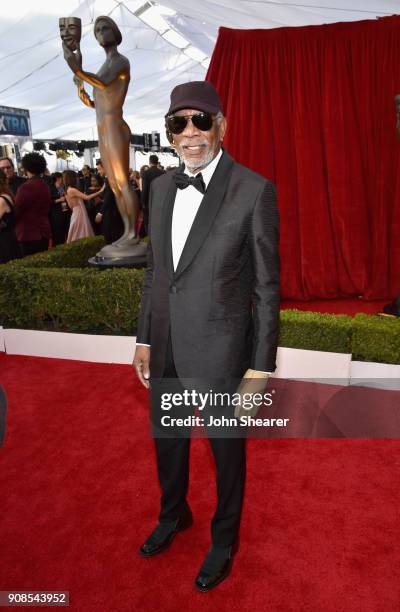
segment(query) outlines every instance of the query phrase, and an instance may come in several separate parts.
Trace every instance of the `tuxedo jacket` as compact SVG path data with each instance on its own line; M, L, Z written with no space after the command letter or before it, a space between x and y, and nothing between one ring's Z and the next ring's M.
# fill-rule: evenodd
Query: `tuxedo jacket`
M175 366L179 378L202 379L241 378L248 367L264 371L274 371L279 327L279 222L275 187L270 181L237 163L224 151L212 177L197 213L175 271L173 267L171 235L172 216L177 187L173 176L176 171L169 172L152 182L150 193L150 225L147 267L145 274L136 342L150 344L150 378L162 378L168 338L170 332Z

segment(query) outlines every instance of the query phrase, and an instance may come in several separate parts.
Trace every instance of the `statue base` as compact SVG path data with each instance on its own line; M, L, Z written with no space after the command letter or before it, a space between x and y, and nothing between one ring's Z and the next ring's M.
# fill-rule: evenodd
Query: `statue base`
M124 267L141 268L146 267L147 260L146 256L147 248L147 243L143 241L137 242L133 244L131 242L122 242L118 244L113 243L105 246L93 257L88 260L88 263L92 266L101 269L117 267Z

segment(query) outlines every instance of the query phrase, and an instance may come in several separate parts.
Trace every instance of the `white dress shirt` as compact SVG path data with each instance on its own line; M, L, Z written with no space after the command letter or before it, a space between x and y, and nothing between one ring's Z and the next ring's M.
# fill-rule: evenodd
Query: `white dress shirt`
M173 261L174 270L176 270L178 263L190 231L195 218L203 198L203 194L192 185L190 185L184 189L177 189L173 212L171 237ZM204 168L200 171L207 189L209 183L221 157L222 153L222 148L217 156ZM192 173L186 168L185 173L190 177L196 176L199 172Z

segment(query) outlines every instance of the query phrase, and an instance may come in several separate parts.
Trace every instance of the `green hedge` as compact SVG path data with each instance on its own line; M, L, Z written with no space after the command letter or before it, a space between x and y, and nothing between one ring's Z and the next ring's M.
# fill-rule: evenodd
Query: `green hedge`
M135 335L143 277L143 272L134 270L122 269L100 271L89 269L29 269L0 270L0 324L7 328L40 329L44 330L119 335Z
M98 270L89 266L87 260L96 254L105 243L102 237L78 240L68 245L62 245L45 252L8 263L0 266L0 325L10 328L31 329L116 335L135 335L143 278L143 270L125 269Z
M304 349L326 351L340 353L351 353L352 323L352 318L344 315L334 315L317 313L308 311L292 310L282 310L280 318L281 323L280 328L280 338L279 345L284 347Z
M119 335L135 335L143 280L143 270L127 269L98 270L88 266L87 260L99 250L104 243L102 237L77 241L71 244L54 248L49 251L0 266L0 326L14 328ZM400 364L400 320L363 315L352 317L284 309L281 313L281 329L279 345L285 347L345 353L352 353L355 359Z
M78 268L89 267L88 259L92 257L106 244L103 236L97 236L99 237L81 239L68 244L61 245L44 252L33 255L17 260L15 260L7 264L8 267L27 268ZM5 269L0 265L0 272Z
M396 318L373 316L358 314L353 320L352 350L353 358L358 360L396 364L400 364L400 320Z

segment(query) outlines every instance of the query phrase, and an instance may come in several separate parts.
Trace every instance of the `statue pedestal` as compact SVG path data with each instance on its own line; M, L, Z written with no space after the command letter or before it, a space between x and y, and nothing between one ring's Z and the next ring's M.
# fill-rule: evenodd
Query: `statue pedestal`
M147 260L146 256L147 248L147 243L143 241L133 244L126 243L105 245L96 255L88 260L89 265L102 269L117 267L124 267L141 268L146 267Z

